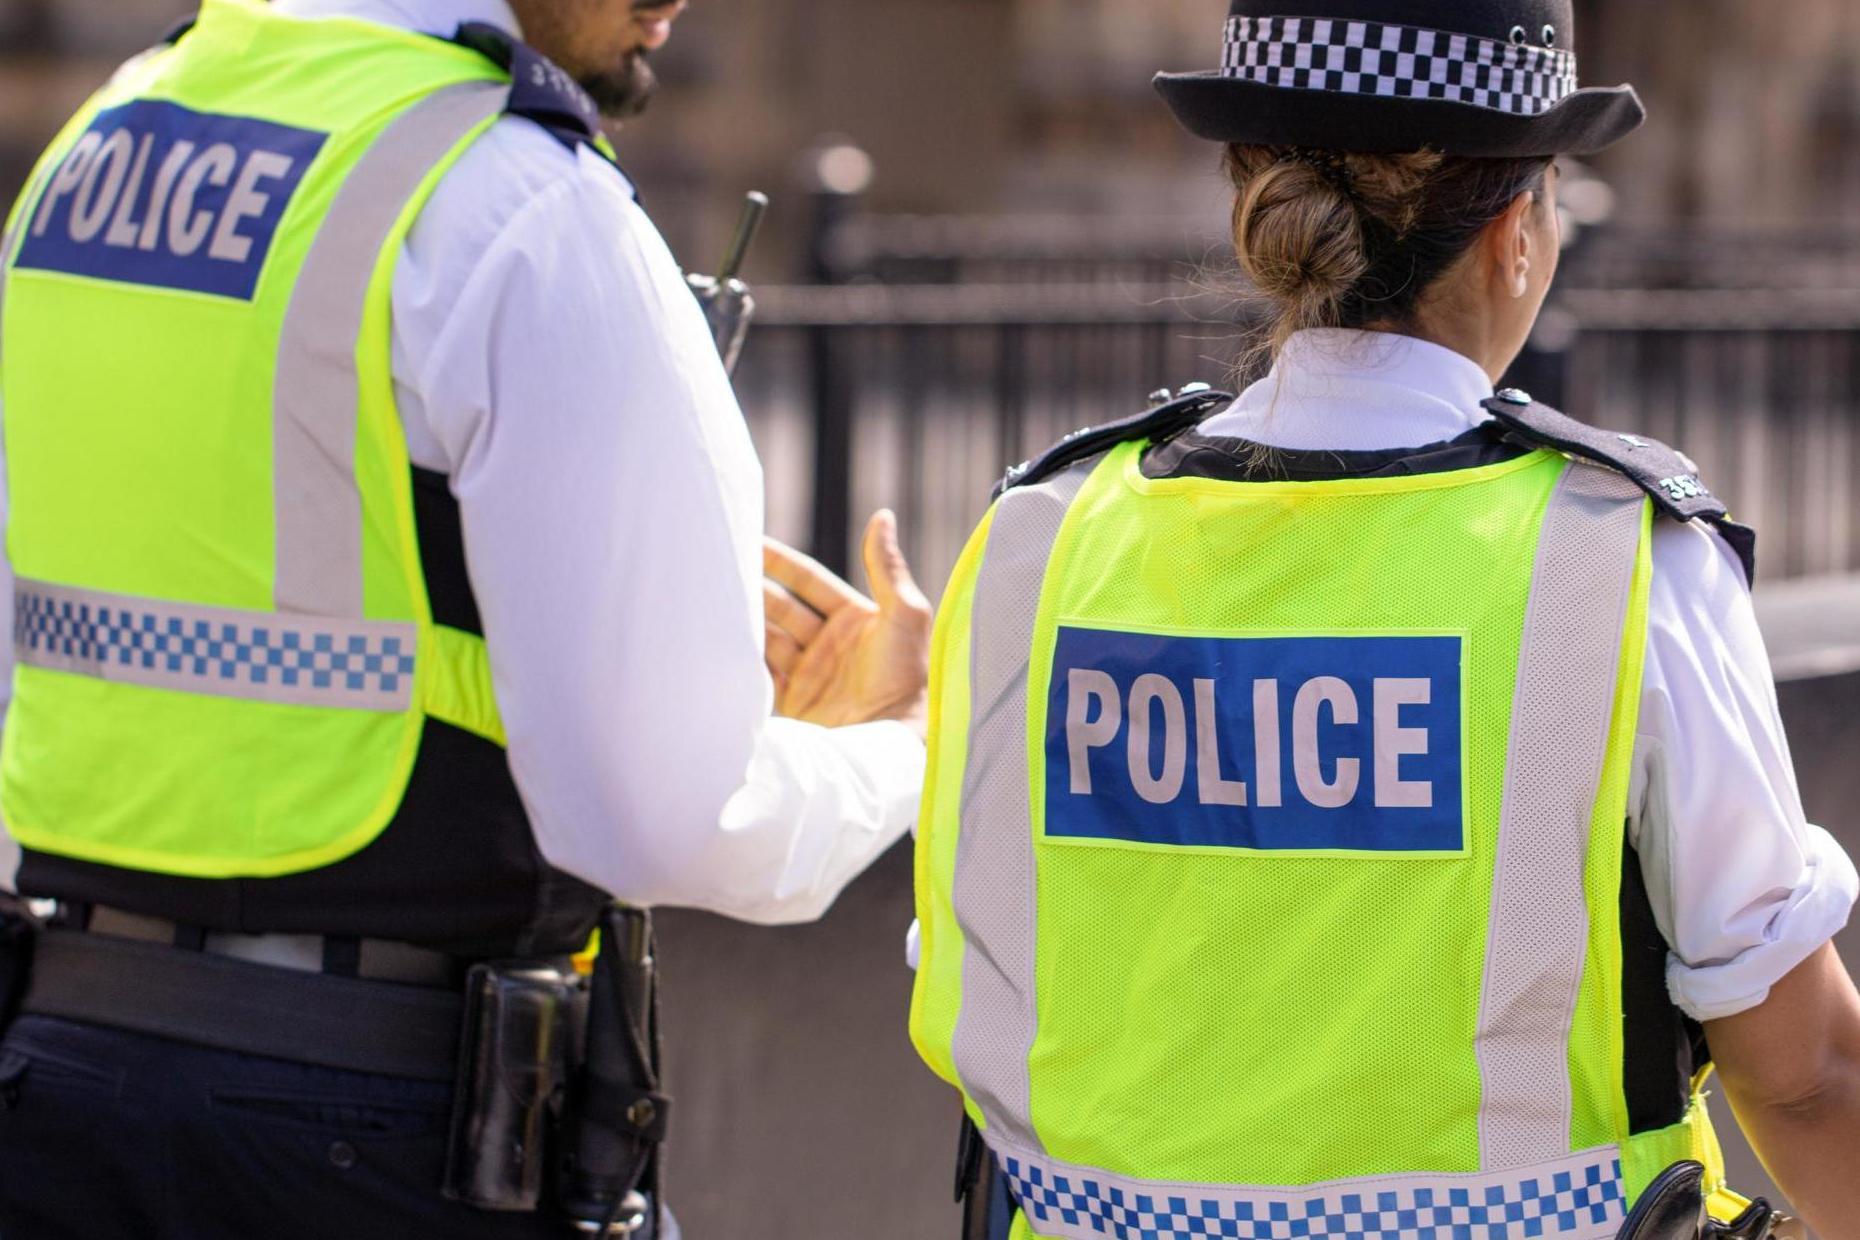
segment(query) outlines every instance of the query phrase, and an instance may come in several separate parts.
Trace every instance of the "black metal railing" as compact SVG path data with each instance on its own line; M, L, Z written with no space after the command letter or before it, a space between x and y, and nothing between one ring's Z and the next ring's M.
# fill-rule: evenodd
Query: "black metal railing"
M941 583L1004 469L1080 426L1131 414L1158 387L1232 382L1245 335L1244 314L1231 299L1180 283L1065 283L1061 284L793 286L761 289L762 316L739 379L744 403L768 466L772 528L841 566L852 561L859 517L881 504L897 508L914 561L931 588ZM1548 320L1555 347L1524 358L1513 379L1591 422L1672 441L1697 459L1703 476L1764 535L1762 570L1769 578L1860 572L1860 291L1574 291L1560 297Z

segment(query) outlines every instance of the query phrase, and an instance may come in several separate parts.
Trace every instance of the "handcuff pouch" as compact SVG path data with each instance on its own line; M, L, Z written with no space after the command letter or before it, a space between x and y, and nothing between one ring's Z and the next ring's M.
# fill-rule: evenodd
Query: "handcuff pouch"
M489 1211L536 1211L542 1202L554 1123L562 1108L565 1088L574 1070L587 1001L586 984L571 971L532 961L473 965L467 977L458 1070L443 1192L446 1197Z

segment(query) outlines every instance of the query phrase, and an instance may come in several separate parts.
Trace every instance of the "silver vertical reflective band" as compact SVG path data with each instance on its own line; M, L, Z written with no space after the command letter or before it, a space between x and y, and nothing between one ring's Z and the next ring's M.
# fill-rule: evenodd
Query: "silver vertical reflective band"
M1031 1125L1028 1057L1035 1035L1035 880L1028 758L1028 672L1036 616L1050 555L1069 506L1097 462L1081 463L1044 483L1008 491L998 503L976 582L972 606L971 712L951 904L964 935L961 1005L952 1040L952 1058L964 1088L982 1109L992 1135L1034 1152L1043 1149Z
M359 386L355 355L368 293L378 258L406 206L430 171L477 126L504 110L509 87L493 82L468 82L441 89L395 119L350 172L317 234L297 281L283 325L274 381L275 606L282 613L356 618L363 614L362 515L360 492L354 475Z
M202 606L63 586L20 578L15 582L15 652L20 664L125 684L279 704L399 712L411 706L418 632L414 624L295 617Z
M1622 638L1636 567L1645 498L1628 478L1576 461L1558 482L1543 520L1521 646L1515 691L1476 1048L1482 1083L1480 1126L1481 1166L1486 1172L1531 1165L1568 1154L1571 1117L1568 1040L1585 960L1590 916L1584 881L1591 822L1608 748Z

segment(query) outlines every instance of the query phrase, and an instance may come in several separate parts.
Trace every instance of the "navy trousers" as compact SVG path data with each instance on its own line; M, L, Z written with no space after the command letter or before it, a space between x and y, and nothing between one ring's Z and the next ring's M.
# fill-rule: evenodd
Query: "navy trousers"
M551 1215L486 1213L446 1200L440 1194L452 1090L448 1084L382 1077L208 1049L123 1031L28 1015L19 1019L0 1042L0 1240L515 1240L564 1240L573 1234L565 1222Z

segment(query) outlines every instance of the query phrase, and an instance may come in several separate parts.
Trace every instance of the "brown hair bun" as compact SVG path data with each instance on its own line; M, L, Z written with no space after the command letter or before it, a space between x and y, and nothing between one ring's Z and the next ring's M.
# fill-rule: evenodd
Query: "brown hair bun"
M1266 308L1266 342L1274 353L1297 331L1317 327L1400 327L1410 320L1422 296L1521 194L1541 191L1550 162L1548 158L1490 159L1445 156L1429 151L1392 155L1317 151L1292 147L1233 145L1226 148L1225 167L1235 187L1234 240L1241 270Z

